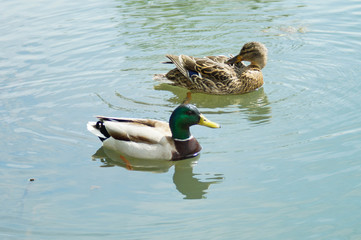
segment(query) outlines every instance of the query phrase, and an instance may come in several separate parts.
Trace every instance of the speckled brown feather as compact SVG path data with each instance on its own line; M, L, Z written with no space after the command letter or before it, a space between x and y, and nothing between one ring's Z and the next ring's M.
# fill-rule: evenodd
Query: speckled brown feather
M204 63L193 66L201 73L201 76L194 75L189 79L182 74L177 68L171 70L165 75L167 79L171 80L175 86L184 87L192 91L209 93L214 94L241 94L253 91L259 88L263 85L263 76L260 69L252 66L248 66L242 69L228 66L223 68L219 66L207 64L207 62L202 62Z
M261 67L250 59L252 65L246 66L241 62L231 65L227 64L228 58L225 56L210 56L202 58L197 58L185 55L176 56L174 55L166 55L176 66L176 68L171 70L166 74L164 75L168 80L172 81L172 85L183 87L195 92L202 92L212 94L241 94L250 92L260 88L263 84L263 76L261 71ZM267 49L265 48L254 46L255 42L251 42L252 46L252 51L258 50L262 52L260 53L256 52L257 58L261 53L265 62L267 59ZM189 71L196 72L199 74L192 74L191 77Z

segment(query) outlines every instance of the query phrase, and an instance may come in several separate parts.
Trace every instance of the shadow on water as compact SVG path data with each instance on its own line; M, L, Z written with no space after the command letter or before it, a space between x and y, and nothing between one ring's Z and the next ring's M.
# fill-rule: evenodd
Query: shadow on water
M193 166L197 163L199 156L189 159L178 161L145 160L128 157L124 157L121 153L102 147L91 157L95 160L98 159L103 165L100 167L111 167L118 166L131 171L139 171L157 173L167 173L171 167L174 166L173 182L180 193L184 195L184 199L199 199L206 198L205 196L210 185L222 182L224 178L222 174L202 174L193 172ZM206 180L198 179L203 176L206 176Z
M271 106L268 100L268 98L262 87L256 91L249 93L241 95L214 95L199 93L192 93L191 103L195 105L200 108L216 108L220 109L217 114L221 113L225 113L242 112L246 114L248 119L251 123L265 123L269 122L272 116L271 113ZM164 83L162 83L154 87L157 90L161 90L173 92L174 96L168 99L169 102L177 104L182 102L186 96L187 90L174 86ZM206 110L202 112L209 114Z
M244 113L249 121L254 124L269 123L272 117L271 111L272 109L267 96L263 88L262 88L250 93L239 95L212 95L200 93L192 93L191 99L190 103L195 105L200 108L218 109L216 112L201 111L204 113L211 114L224 114L238 112ZM158 104L156 105L169 108L173 104L176 105L183 103L187 95L188 90L173 86L168 84L163 83L155 86L155 90L170 91L174 95L166 101L171 104ZM127 102L126 107L124 105L116 105L109 102L99 95L96 94L101 100L104 103L110 108L117 110L128 110L130 105L139 105L150 106L155 105L144 101L141 101L126 97L116 91L115 95L123 101Z

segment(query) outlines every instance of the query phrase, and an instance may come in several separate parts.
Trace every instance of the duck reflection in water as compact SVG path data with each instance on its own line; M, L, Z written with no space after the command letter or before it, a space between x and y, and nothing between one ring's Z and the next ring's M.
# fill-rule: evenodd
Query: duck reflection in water
M266 123L270 122L272 116L272 112L271 105L265 92L263 86L257 90L252 92L240 95L212 95L201 93L192 93L192 103L196 105L200 108L217 108L222 109L217 112L220 113L228 113L238 111L246 114L247 118L251 123L255 124ZM169 85L169 84L162 83L155 86L156 90L164 91L168 91L172 92L174 96L168 99L169 102L176 104L182 100L187 91L179 87ZM231 106L235 106L239 109L236 110ZM226 111L231 108L232 110Z
M206 198L206 194L209 187L213 184L222 182L224 178L222 174L199 174L192 171L200 156L188 159L176 161L163 161L151 160L153 161L132 158L115 151L102 147L91 157L95 160L98 159L104 164L100 167L110 167L119 166L128 170L158 173L163 173L168 172L171 167L174 166L173 182L180 193L184 195L184 199L199 199ZM200 180L201 176L206 176L206 180Z

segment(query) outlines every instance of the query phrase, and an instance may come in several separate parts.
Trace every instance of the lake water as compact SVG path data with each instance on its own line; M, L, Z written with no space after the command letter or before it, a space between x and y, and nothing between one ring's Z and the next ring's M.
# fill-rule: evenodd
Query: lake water
M361 80L361 1L280 0L246 1L67 1L14 1L1 1L0 16L0 140L1 157L0 166L0 239L304 239L361 239ZM192 132L204 147L199 158L172 163L157 162L150 165L137 159L126 165L117 155L100 148L101 142L86 130L86 123L97 115L154 118L167 121L173 109L184 100L187 90L170 87L153 80L153 74L167 72L172 66L161 64L166 53L199 56L238 53L244 43L250 41L260 41L269 48L269 60L264 72L265 86L251 94L232 96L192 95L192 101L209 119L222 124L221 130L194 126Z

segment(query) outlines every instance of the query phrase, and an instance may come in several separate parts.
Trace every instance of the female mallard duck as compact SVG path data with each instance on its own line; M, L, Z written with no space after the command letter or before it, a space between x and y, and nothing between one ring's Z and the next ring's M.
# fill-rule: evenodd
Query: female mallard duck
M173 55L166 55L171 61L170 63L174 63L176 67L163 76L172 82L172 85L184 87L192 91L213 94L241 94L253 91L259 88L263 85L263 77L261 69L265 67L267 60L267 49L262 43L256 42L249 42L244 45L238 55L232 58L228 58L225 56L212 56L201 58L195 58L190 56L184 55L177 56ZM240 61L249 61L250 65L246 66Z
M169 160L178 160L193 157L199 154L201 147L197 140L191 134L189 130L190 126L197 124L213 128L220 128L218 124L210 121L205 118L194 105L186 104L182 104L175 109L171 115L169 123L162 121L147 119L114 118L102 117L98 117L99 122L89 122L87 125L88 130L100 138L104 147L119 151L131 157L146 159Z

